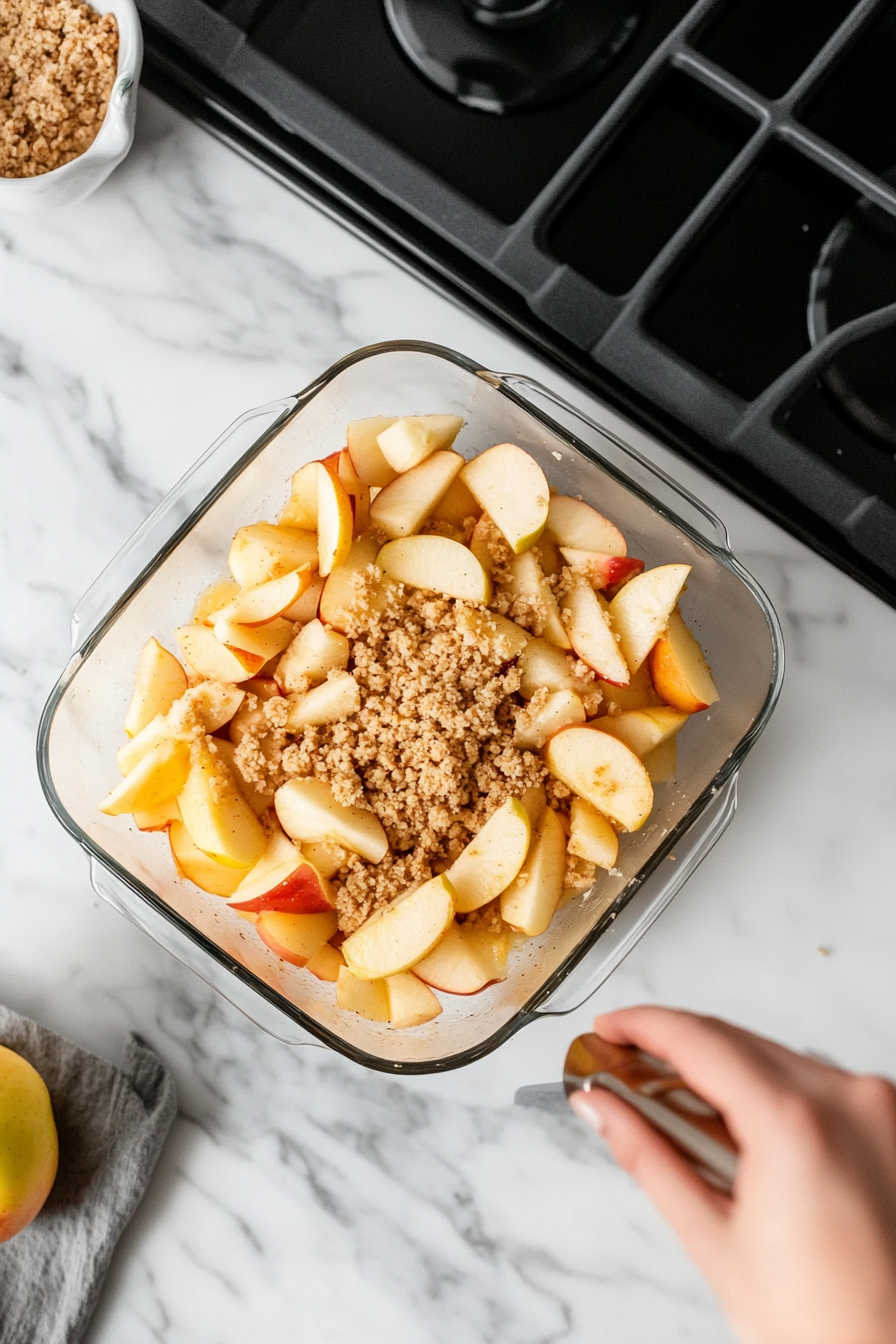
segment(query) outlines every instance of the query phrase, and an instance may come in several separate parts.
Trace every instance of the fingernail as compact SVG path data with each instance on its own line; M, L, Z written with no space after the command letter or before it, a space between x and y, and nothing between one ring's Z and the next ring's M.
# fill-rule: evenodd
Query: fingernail
M576 1091L569 1099L569 1104L577 1116L595 1132L599 1135L603 1135L605 1128L605 1119L599 1096L594 1093L582 1091Z

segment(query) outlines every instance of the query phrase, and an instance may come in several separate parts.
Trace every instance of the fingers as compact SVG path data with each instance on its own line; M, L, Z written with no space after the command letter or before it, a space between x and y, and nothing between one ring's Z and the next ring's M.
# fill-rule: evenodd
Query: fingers
M705 1269L729 1220L730 1200L707 1184L659 1133L622 1100L602 1090L573 1093L570 1103L577 1115L605 1138L617 1163L639 1183L660 1213L676 1231L685 1248Z
M633 1007L596 1018L595 1031L615 1044L634 1044L671 1064L691 1087L721 1112L735 1136L742 1140L754 1123L773 1120L775 1107L786 1079L801 1075L805 1068L825 1068L772 1042L720 1020L665 1008Z

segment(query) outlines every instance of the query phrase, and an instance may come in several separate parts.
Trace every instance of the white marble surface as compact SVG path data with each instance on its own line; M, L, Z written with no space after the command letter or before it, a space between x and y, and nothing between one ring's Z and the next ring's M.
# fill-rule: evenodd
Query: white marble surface
M243 409L297 389L345 351L378 339L413 337L443 342L486 363L560 381L527 354L437 296L149 97L143 99L133 154L94 198L67 213L28 220L0 216L0 444L3 602L0 606L0 703L4 748L0 905L0 999L114 1060L129 1029L142 1031L175 1069L182 1107L153 1185L122 1243L90 1336L90 1344L243 1344L245 1340L339 1342L361 1335L371 1344L715 1343L728 1337L711 1298L647 1203L574 1119L512 1108L515 1087L556 1077L565 1045L597 1008L644 999L708 1009L863 1067L896 1072L896 912L892 815L896 788L896 614L742 504L678 462L672 467L729 521L736 551L767 587L784 622L790 665L780 708L743 772L739 817L654 930L592 1002L569 1019L532 1026L490 1059L459 1075L407 1085L364 1072L319 1049L290 1049L267 1038L91 893L84 859L44 805L34 766L34 732L44 698L68 655L68 614L82 590L191 460Z

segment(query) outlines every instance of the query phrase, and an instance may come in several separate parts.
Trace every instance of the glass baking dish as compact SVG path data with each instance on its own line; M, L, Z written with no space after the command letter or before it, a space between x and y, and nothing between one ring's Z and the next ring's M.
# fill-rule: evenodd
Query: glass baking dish
M644 934L727 826L735 810L737 770L773 712L783 676L783 643L777 618L763 591L732 555L724 526L706 507L625 444L530 379L490 372L448 349L411 341L364 348L340 361L302 393L243 415L187 473L99 577L73 615L73 654L42 715L37 752L43 789L58 819L87 852L95 890L270 1033L289 1043L322 1042L370 1068L419 1074L457 1067L485 1055L538 1015L570 1012L594 992ZM465 424L454 446L467 457L497 442L512 440L536 457L555 489L584 497L621 526L631 551L651 564L683 561L693 566L682 609L708 654L721 694L720 702L688 723L680 738L678 779L657 787L655 809L647 825L621 843L617 877L603 873L591 891L560 908L548 932L513 952L508 980L471 997L442 995L442 1016L419 1028L397 1031L336 1009L334 987L278 959L225 902L176 876L165 834L139 833L129 817L106 818L96 806L117 778L115 759L140 648L151 633L168 642L175 627L189 621L197 594L224 572L229 544L239 525L276 517L296 467L342 447L346 422L357 417L437 412L463 415Z

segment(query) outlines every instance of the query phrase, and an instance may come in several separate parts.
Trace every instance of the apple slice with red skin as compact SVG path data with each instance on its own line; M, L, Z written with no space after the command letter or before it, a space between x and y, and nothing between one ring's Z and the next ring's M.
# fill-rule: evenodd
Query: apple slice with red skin
M455 922L431 953L415 965L414 974L428 985L443 992L464 996L475 994L493 984L506 978L507 938L503 932L494 932L475 925Z
M337 920L335 912L303 914L266 910L259 913L255 922L255 928L262 940L278 958L302 968L325 945L336 930Z
M265 909L298 914L324 913L335 909L335 895L329 883L303 855L299 847L278 829L269 837L264 853L257 863L245 876L230 898L230 905L234 908L259 913Z
M688 714L696 713L708 708L719 700L719 694L701 648L677 610L670 615L666 633L658 639L649 656L650 673L656 690L666 703Z
M553 495L550 501L546 529L549 538L561 548L570 547L578 550L602 552L619 556L627 555L627 546L623 534L613 523L584 501L561 495Z
M576 577L564 599L563 618L569 641L576 654L603 680L621 686L629 685L630 673L604 605L587 581L581 577Z
M644 561L630 556L620 556L610 553L579 550L571 547L561 547L560 550L564 560L573 571L583 574L594 588L602 589L615 585L619 585L643 571L645 567Z

